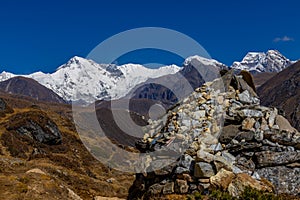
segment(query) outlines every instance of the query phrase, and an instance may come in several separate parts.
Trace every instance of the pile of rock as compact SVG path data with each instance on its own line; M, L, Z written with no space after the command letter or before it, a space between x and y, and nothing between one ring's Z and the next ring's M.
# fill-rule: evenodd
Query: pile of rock
M147 133L137 146L142 152L149 152L163 150L168 153L175 152L181 155L175 163L155 171L153 165L157 165L160 156L153 156L148 159L145 173L137 175L134 187L139 188L131 194L132 198L155 195L177 193L181 194L208 191L212 188L218 188L227 192L236 197L247 187L251 187L261 191L287 193L295 195L300 194L300 180L294 178L300 171L300 135L283 116L279 115L277 109L260 106L259 98L254 91L241 76L233 75L229 73L221 79L206 83L183 101L160 120L154 121L150 120L147 129Z

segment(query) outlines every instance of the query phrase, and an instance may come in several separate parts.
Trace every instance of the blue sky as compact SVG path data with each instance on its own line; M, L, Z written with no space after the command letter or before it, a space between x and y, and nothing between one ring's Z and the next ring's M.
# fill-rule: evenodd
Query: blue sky
M248 51L265 51L269 49L277 49L290 59L300 59L300 22L299 1L294 0L276 1L260 1L256 0L248 1L241 1L187 0L183 1L165 0L145 0L133 1L111 0L107 1L93 0L78 1L74 0L53 0L49 1L33 0L3 0L0 4L0 71L8 71L16 73L28 73L36 71L53 72L59 66L75 55L85 57L97 45L104 40L113 35L126 30L141 27L147 27L151 26L169 28L183 33L193 38L201 44L212 57L228 65L237 60L241 60Z

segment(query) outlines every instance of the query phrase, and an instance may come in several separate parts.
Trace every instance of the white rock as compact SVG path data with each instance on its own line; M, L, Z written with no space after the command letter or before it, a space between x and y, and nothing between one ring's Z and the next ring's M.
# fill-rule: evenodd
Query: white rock
M47 174L40 169L36 168L34 169L29 170L25 173L28 174L32 173L45 175Z
M194 115L194 119L198 119L203 118L206 116L206 111L204 110L201 110L194 112L193 117Z

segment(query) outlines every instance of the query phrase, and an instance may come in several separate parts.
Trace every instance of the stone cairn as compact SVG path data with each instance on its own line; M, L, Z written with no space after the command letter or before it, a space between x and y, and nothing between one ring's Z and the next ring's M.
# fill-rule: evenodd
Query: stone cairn
M221 78L214 81L206 83L165 115L162 119L155 121L150 120L143 140L136 143L141 152L152 152L166 148L170 151L173 147L181 154L175 163L157 170L151 170L153 163L159 163L159 156L149 157L145 163L147 169L144 174L136 174L136 180L131 190L129 199L140 199L154 196L172 194L183 194L196 192L205 193L214 188L229 192L233 196L239 196L247 186L262 191L269 192L286 193L294 195L300 195L300 135L283 116L279 115L277 109L260 106L260 101L255 92L242 77L229 72ZM218 90L216 86L220 84L220 79L225 91Z

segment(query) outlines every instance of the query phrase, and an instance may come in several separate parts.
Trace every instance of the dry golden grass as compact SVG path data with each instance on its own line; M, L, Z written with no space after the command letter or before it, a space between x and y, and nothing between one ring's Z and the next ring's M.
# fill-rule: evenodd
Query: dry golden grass
M74 125L72 121L71 110L70 106L66 105L40 103L34 102L35 106L32 106L33 102L27 99L24 100L16 99L10 96L5 96L5 98L14 111L1 118L0 119L0 199L68 199L68 187L83 199L92 199L96 196L101 196L127 198L128 192L128 188L132 185L134 178L133 174L127 174L113 170L111 170L93 158L81 142ZM26 136L21 135L12 130L6 130L9 125L16 122L10 121L17 115L31 113L25 116L34 118L33 114L42 112L56 123L62 135L62 144L50 146L36 142ZM48 176L37 174L26 174L26 171L37 168L45 172ZM111 184L106 181L111 178L116 179ZM36 155L32 154L34 149L39 152Z

